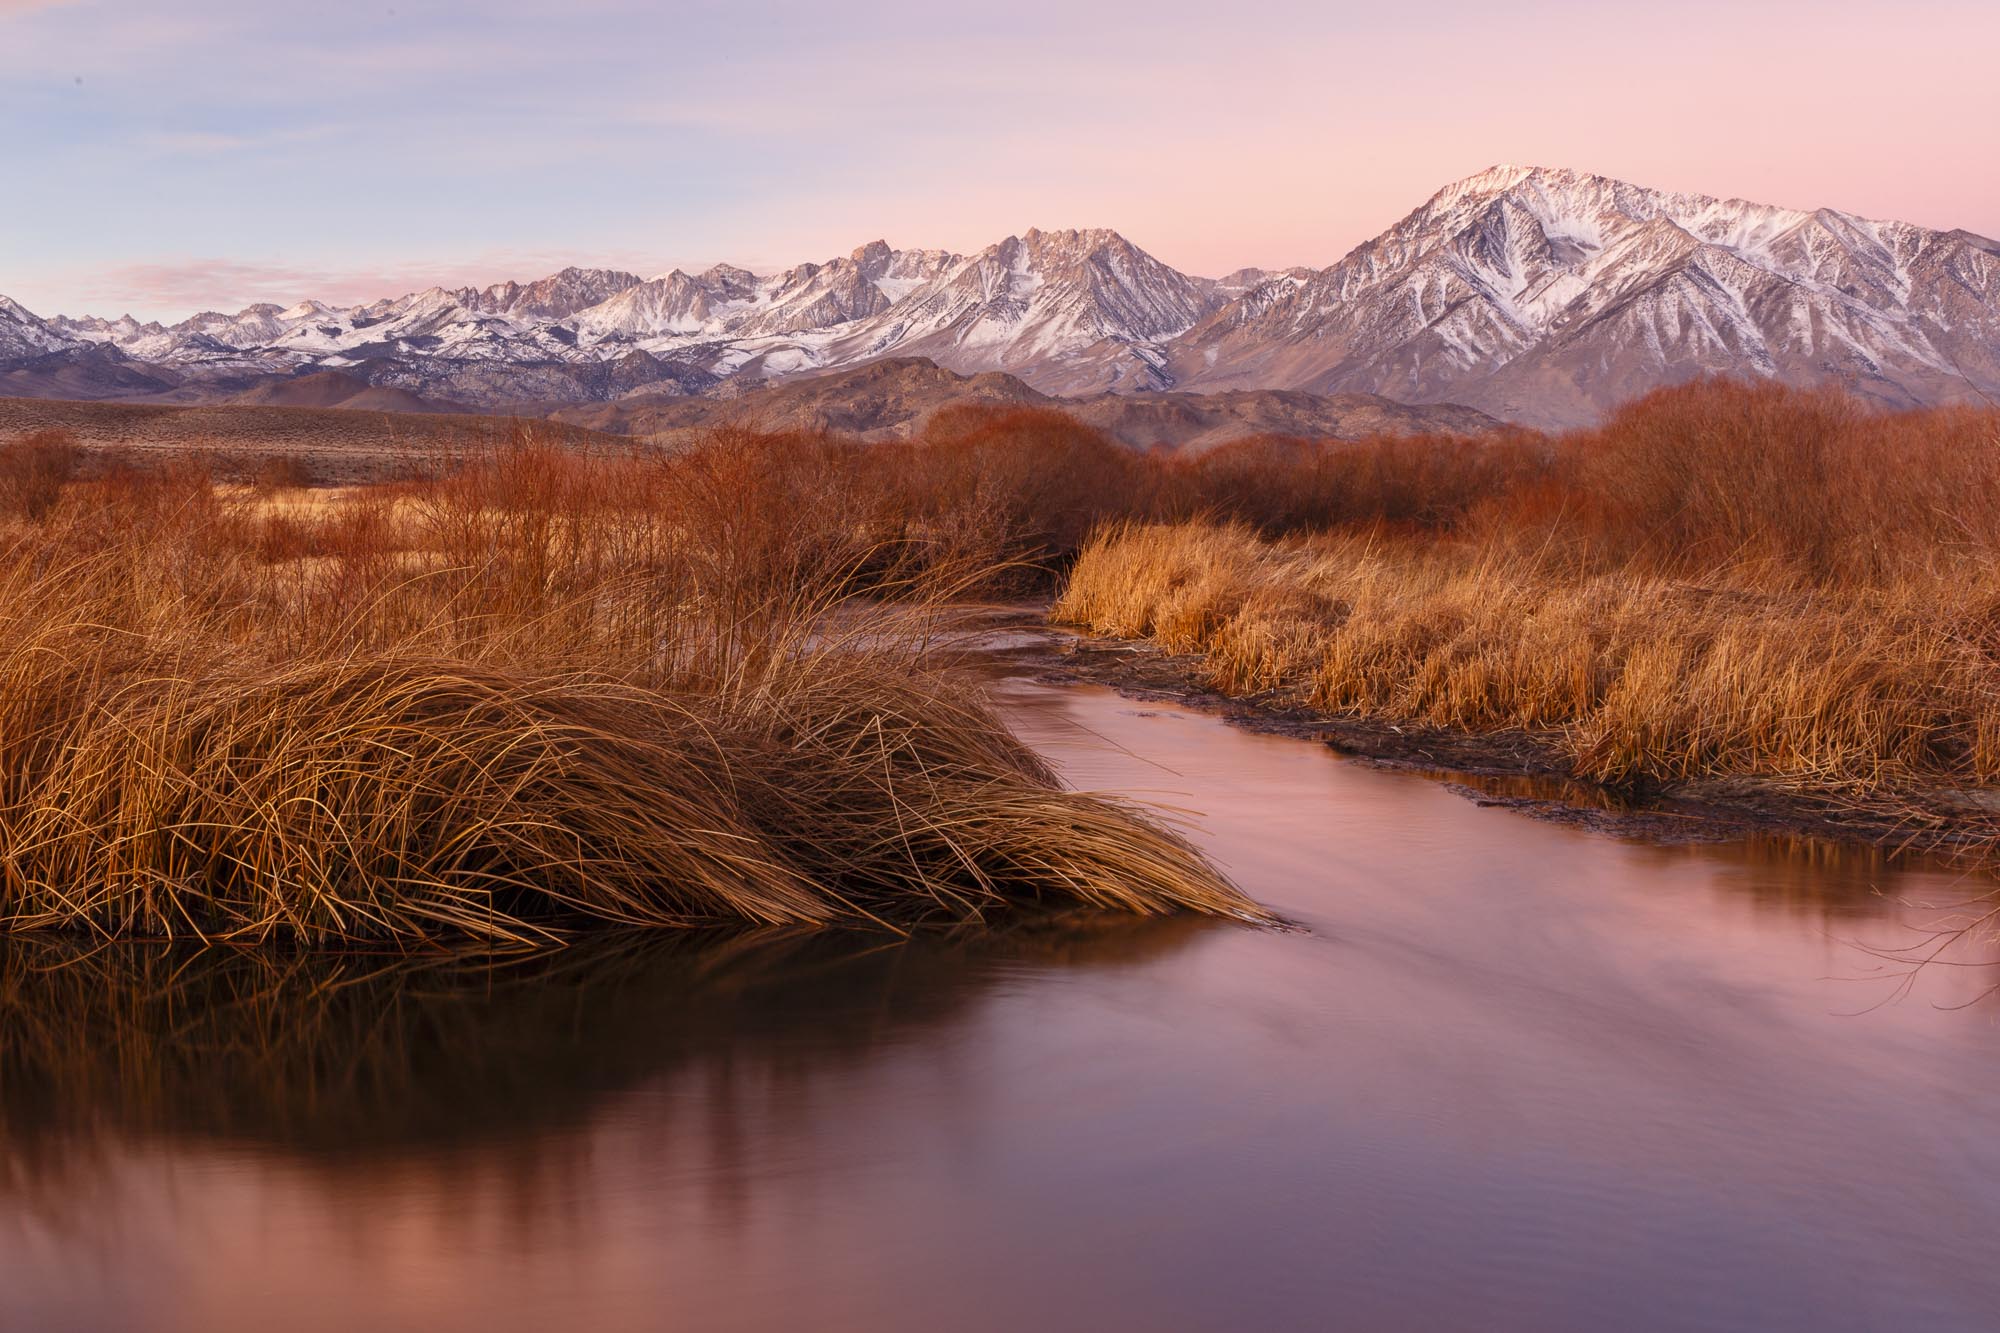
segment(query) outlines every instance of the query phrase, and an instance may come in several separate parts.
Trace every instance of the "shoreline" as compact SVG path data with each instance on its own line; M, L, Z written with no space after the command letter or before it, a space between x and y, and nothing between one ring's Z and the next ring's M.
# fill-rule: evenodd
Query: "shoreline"
M1578 777L1550 740L1519 728L1485 733L1400 724L1313 709L1282 688L1233 697L1202 680L1203 655L1169 653L1149 641L1100 636L1050 620L1044 605L993 628L1039 630L1044 643L995 649L991 655L1045 682L1102 685L1138 702L1169 702L1190 707L1253 731L1314 741L1357 763L1430 776L1475 805L1511 809L1544 821L1664 843L1720 842L1749 837L1790 837L1868 847L1897 857L1927 857L1963 867L1963 858L2000 832L2000 793L1986 810L1978 803L1988 793L1900 793L1918 804L1896 811L1794 792L1754 778L1722 778L1650 789L1624 790Z

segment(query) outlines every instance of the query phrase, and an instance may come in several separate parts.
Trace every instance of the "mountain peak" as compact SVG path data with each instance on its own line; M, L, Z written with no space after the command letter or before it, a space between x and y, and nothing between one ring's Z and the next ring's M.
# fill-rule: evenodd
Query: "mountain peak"
M1533 176L1551 170L1534 164L1498 163L1444 187L1446 192L1471 193L1510 189Z
M1130 248L1131 243L1118 232L1109 228L1063 229L1045 229L1030 227L1017 238L1033 249L1048 249L1090 252L1109 247Z
M699 280L705 284L728 288L746 288L758 282L758 275L746 269L727 263L717 263L699 275Z
M78 347L80 340L64 332L58 324L40 318L9 297L0 295L0 362L36 357L40 354Z
M1678 221L1702 216L1764 219L1779 226L1793 226L1815 215L1815 211L1762 203L1742 198L1654 189L1614 177L1568 167L1499 164L1444 187L1412 218L1474 203L1513 199L1541 212L1570 212L1612 209L1635 217L1668 216ZM1816 214L1845 219L1853 216L1823 207Z
M499 314L518 319L562 319L600 303L640 282L636 275L616 270L570 266L526 284L510 280L476 291L468 289L458 295L467 308L481 313Z
M1109 228L1031 228L968 255L867 242L844 257L761 275L727 263L652 278L571 265L532 283L420 292L361 306L252 306L232 317L207 311L167 330L130 320L41 318L0 297L0 362L116 354L218 377L370 363L402 383L463 402L554 401L549 384L604 395L665 378L692 392L727 377L777 377L901 356L928 357L952 372L1010 371L1044 392L1177 388L1366 391L1418 402L1456 401L1541 425L1585 421L1626 396L1702 373L1754 374L1805 384L1844 383L1882 402L1912 405L2000 389L2000 243L1964 233L1649 188L1567 167L1500 162L1455 182L1326 269L1242 270L1216 280L1183 275Z
M2000 267L1978 246L1905 224L1650 188L1571 168L1501 164L1452 183L1398 223L1300 285L1262 282L1177 342L1167 370L1183 382L1211 388L1286 386L1324 392L1367 390L1414 402L1452 400L1542 425L1583 423L1627 397L1698 374L1755 375L1804 384L1839 383L1885 403L1905 405L1968 396L1977 385L2000 381Z

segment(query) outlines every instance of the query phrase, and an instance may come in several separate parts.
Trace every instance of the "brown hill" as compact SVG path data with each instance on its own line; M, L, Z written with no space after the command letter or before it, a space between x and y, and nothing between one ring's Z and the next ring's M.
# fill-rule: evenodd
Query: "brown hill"
M173 393L180 381L175 375L127 358L112 349L94 346L55 354L0 369L0 396L49 397L83 400L164 396Z
M374 386L356 376L336 369L291 377L266 380L226 400L229 404L244 405L320 408L413 413L450 413L455 407L437 403L400 388Z
M641 394L607 403L581 405L555 411L554 420L627 435L669 436L722 426L768 431L824 432L870 439L909 437L940 407L961 403L1046 406L1059 404L1011 375L995 372L964 376L945 370L926 358L893 358L842 371L728 386L716 393L699 397Z
M1111 394L1075 399L1046 396L1006 373L958 375L922 358L905 358L702 397L646 395L562 409L553 420L529 423L583 449L625 450L643 436L670 444L716 427L837 434L867 439L909 438L942 408L961 405L1030 406L1064 410L1131 446L1198 450L1254 434L1350 440L1385 433L1480 433L1499 424L1476 410L1454 406L1408 406L1367 394L1317 395L1295 391ZM42 430L63 430L95 455L124 454L136 462L172 455L203 454L226 476L254 476L276 459L294 460L314 482L342 483L396 476L509 437L517 422L501 416L451 413L403 391L380 389L338 371L263 384L230 404L205 405L0 398L0 442ZM421 407L359 410L364 404L419 403Z
M1065 398L1042 394L1014 376L998 372L958 375L925 358L890 358L851 369L758 384L737 391L697 397L642 395L559 410L554 419L602 431L667 438L720 426L765 430L821 431L870 439L908 438L943 407L972 403L1047 407L1065 410L1130 446L1202 449L1250 435L1279 434L1308 438L1353 439L1384 433L1481 433L1500 424L1480 411L1451 404L1410 406L1371 394L1317 395L1301 391L1249 390L1215 394L1164 392Z
M1349 440L1391 434L1481 434L1502 424L1479 410L1454 404L1408 405L1365 392L1322 395L1290 390L1245 390L1210 394L1187 392L1132 394L1106 393L1061 404L1070 412L1123 442L1142 447L1162 446L1199 450L1249 436L1270 435Z

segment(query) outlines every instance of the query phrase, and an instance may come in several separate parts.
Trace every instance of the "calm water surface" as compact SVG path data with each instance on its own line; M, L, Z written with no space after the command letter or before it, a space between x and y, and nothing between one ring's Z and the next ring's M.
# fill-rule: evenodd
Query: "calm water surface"
M1008 683L1003 694L1018 727L1083 787L1131 793L1190 812L1199 839L1249 891L1302 924L1295 934L1187 922L1036 932L980 942L785 938L608 946L512 967L295 962L112 951L80 962L9 946L0 1011L0 1328L37 1330L606 1329L612 1330L1973 1329L2000 1327L2000 1010L1979 1000L1997 974L1965 966L1906 971L1878 955L1950 922L1969 888L1942 871L1890 871L1865 854L1768 845L1670 849L1624 842L1474 805L1431 781L1342 762L1320 748L1090 689Z

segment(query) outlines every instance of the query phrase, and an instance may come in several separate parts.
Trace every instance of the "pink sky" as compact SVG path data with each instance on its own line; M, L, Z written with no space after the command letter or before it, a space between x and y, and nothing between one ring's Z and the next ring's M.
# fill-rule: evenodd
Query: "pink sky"
M726 259L762 268L842 253L870 239L972 250L1030 226L1111 226L1188 271L1332 262L1450 181L1500 161L1579 167L1650 185L2000 233L2000 154L1993 133L2000 4L1947 0L1883 3L1483 4L1450 0L1421 5L1020 0L1000 9L864 0L838 7L774 0L753 10L703 0L444 3L337 12L214 0L165 7L98 0L0 1L0 122L8 125L9 208L0 217L0 290L37 310L169 316L309 295L349 301L429 284L531 277L571 261L653 272Z

